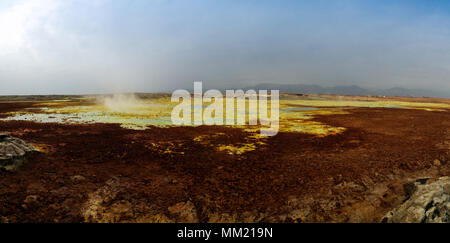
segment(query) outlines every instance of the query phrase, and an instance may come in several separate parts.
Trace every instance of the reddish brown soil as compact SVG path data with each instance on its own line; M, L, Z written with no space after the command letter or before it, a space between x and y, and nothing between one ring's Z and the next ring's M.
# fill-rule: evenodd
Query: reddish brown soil
M0 118L8 116L5 113L17 111L27 108L29 108L33 106L33 103L31 102L0 102Z
M151 204L159 213L168 214L168 207L180 202L190 201L194 204L201 222L207 222L212 212L238 214L249 211L264 213L263 221L287 222L291 220L280 215L288 214L286 204L291 198L297 198L312 211L304 221L321 222L376 222L389 210L400 203L403 197L401 185L408 179L423 176L435 176L450 175L449 153L450 129L450 112L434 112L415 110L372 108L352 109L351 114L320 116L316 120L332 125L346 127L347 131L341 134L321 138L310 135L297 133L281 133L269 139L266 145L258 145L258 150L238 155L231 155L225 152L219 152L209 145L194 142L193 138L202 135L223 132L228 135L214 138L211 144L232 144L244 141L245 135L242 130L222 127L195 127L161 128L153 127L144 131L125 130L116 125L97 124L85 125L43 124L16 121L0 122L0 132L8 132L33 144L45 145L49 152L33 155L28 163L15 173L0 172L0 215L10 222L83 222L80 211L89 194L104 186L106 181L116 177L129 186L113 200L124 200L136 204ZM150 144L172 142L177 144L173 153L164 153ZM75 175L82 175L87 179L77 184L69 179ZM23 203L28 195L38 195L36 203ZM9 109L1 106L0 113ZM437 158L441 163L435 164Z

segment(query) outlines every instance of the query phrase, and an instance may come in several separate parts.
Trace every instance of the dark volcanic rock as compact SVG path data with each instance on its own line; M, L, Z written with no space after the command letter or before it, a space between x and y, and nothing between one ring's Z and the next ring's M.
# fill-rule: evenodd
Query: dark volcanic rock
M26 159L28 155L34 152L39 152L34 147L28 144L22 140L11 136L7 134L0 134L0 169L6 171L16 171L22 164L26 162Z

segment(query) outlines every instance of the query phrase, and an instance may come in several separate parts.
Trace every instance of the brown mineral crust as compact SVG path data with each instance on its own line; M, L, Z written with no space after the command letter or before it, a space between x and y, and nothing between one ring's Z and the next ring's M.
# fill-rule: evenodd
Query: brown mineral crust
M212 137L211 144L245 143L246 133L241 129L212 126L159 128L153 127L143 131L127 130L111 124L82 124L78 125L46 124L18 121L0 121L0 132L7 132L30 143L45 144L51 147L48 153L36 154L15 175L0 173L0 215L12 222L75 222L84 221L80 212L91 194L103 187L108 180L117 177L127 187L120 190L111 200L115 202L130 202L132 213L117 220L129 221L133 217L140 217L146 212L137 205L151 205L152 210L170 216L169 208L192 201L200 222L207 222L216 211L228 215L249 213L262 214L261 221L285 222L290 220L279 215L289 214L286 203L294 198L307 207L309 214L301 221L328 222L378 222L384 214L400 203L402 198L402 183L413 176L442 176L450 174L449 157L449 148L443 147L450 139L450 113L418 110L371 108L351 109L350 114L321 116L314 119L330 125L348 128L343 134L321 137L299 133L282 133L270 138L262 145L257 145L257 149L240 155L232 155L216 150L214 146L195 142L194 138L200 135L222 133L227 135ZM152 145L169 141L179 145L175 149L184 153L162 153ZM37 201L29 205L23 203L29 195L37 196ZM84 177L79 183L73 183L71 178L77 175ZM439 167L432 164L435 159L441 160Z
M32 107L33 103L31 102L0 102L0 118L4 118L8 116L6 113L11 112L13 112L21 110Z

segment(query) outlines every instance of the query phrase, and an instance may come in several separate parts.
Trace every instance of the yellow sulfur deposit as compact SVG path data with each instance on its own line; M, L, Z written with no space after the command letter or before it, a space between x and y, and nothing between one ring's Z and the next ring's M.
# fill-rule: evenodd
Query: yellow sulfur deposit
M169 96L155 96L147 98L137 98L133 96L122 96L98 96L69 98L62 100L47 100L34 104L33 108L7 114L2 120L22 120L40 122L73 123L107 123L120 124L123 128L141 130L145 129L151 126L172 126L171 116L172 108L178 104L172 103ZM279 132L298 132L312 134L319 136L325 136L342 132L346 128L333 126L310 120L316 116L334 114L347 114L354 108L360 107L377 108L416 109L431 111L438 111L450 109L450 104L434 102L410 102L402 100L370 98L360 98L341 96L334 97L314 95L298 97L286 95L281 97L280 102ZM252 145L247 144L236 149L225 146L221 149L232 151L244 151L252 149ZM254 134L259 130L259 126L251 126L247 125L241 126L233 125ZM247 124L249 117L247 113L246 118Z

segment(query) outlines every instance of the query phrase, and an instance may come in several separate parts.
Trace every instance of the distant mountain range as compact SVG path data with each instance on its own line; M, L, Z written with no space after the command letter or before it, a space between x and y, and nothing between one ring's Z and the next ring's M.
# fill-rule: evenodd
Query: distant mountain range
M434 97L449 98L450 94L443 92L427 90L415 89L407 89L399 87L396 87L388 89L368 89L362 88L356 85L346 86L323 87L318 85L298 84L284 84L264 83L258 85L245 88L245 90L251 89L260 90L279 90L283 93L315 94L326 94L349 95L366 95L389 96L421 97Z

